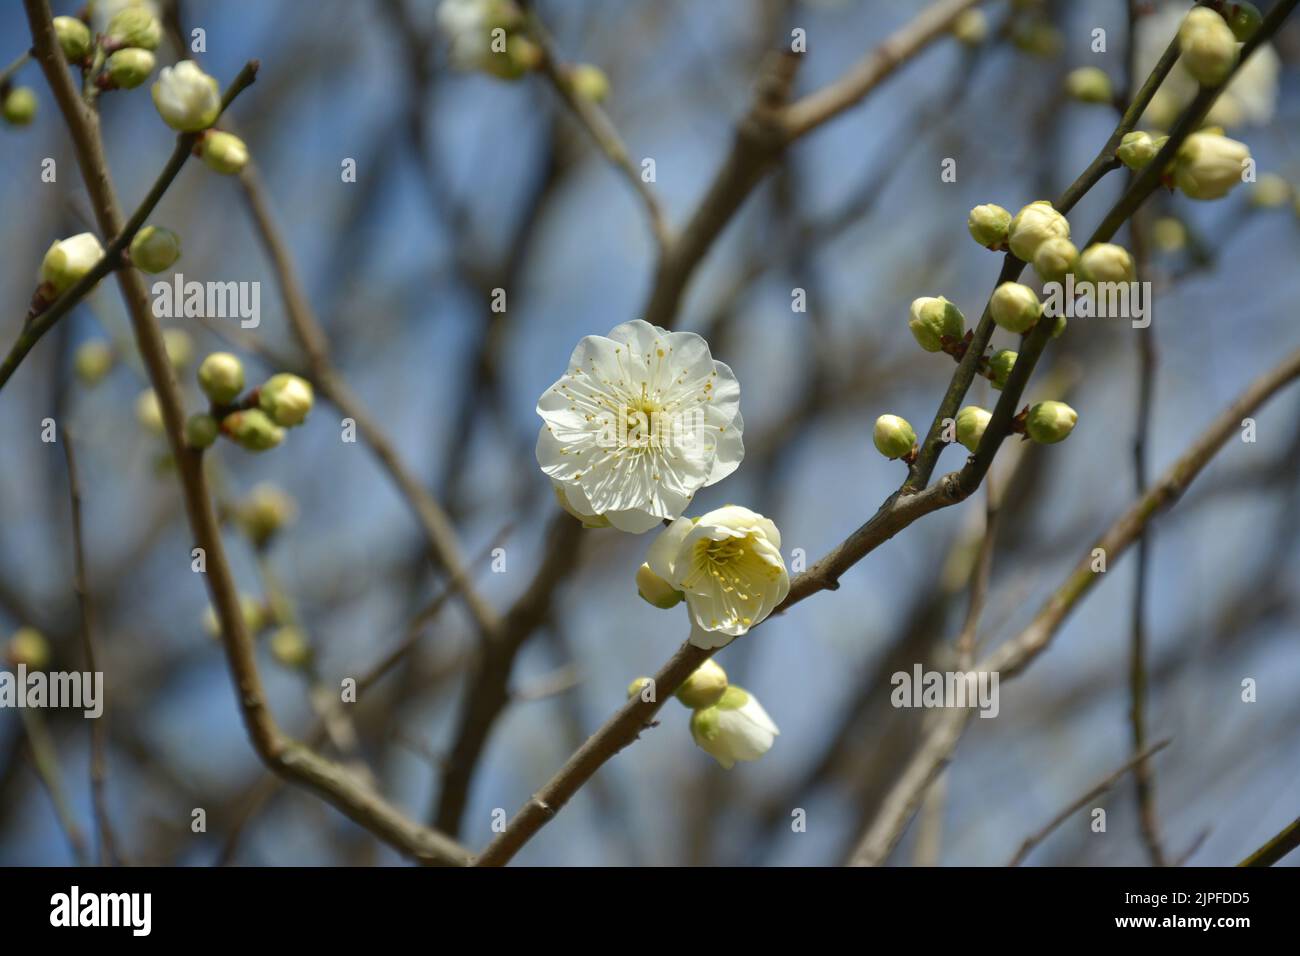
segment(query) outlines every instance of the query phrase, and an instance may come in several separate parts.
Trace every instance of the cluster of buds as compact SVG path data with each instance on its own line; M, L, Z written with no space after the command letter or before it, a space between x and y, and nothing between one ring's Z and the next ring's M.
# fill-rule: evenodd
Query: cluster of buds
M683 684L676 692L677 700L691 710L690 730L695 743L726 769L731 769L737 761L755 761L771 749L780 731L753 695L739 686L730 684L723 668L712 660L706 660ZM633 681L628 688L628 699L641 696L651 679L642 677Z
M523 11L510 0L442 0L436 11L437 25L448 43L452 66L465 71L482 71L501 79L514 80L539 67L544 59L544 52L527 34L527 22Z
M142 85L153 71L156 64L155 51L162 41L162 25L152 11L143 5L133 4L120 9L109 21L104 31L92 43L86 23L71 17L59 17L54 20L55 32L64 55L70 64L79 66L98 90L133 89Z
M1162 180L1167 186L1175 187L1191 199L1210 200L1222 198L1234 187L1245 180L1245 174L1251 163L1251 154L1248 145L1227 137L1218 127L1206 127L1188 136L1179 148L1172 162L1162 173ZM1124 136L1115 155L1130 169L1141 170L1153 161L1169 138L1144 131L1132 131Z
M200 365L197 375L200 387L211 403L209 410L190 417L185 426L186 444L195 449L203 449L212 445L221 434L250 451L263 451L276 447L283 441L285 429L302 424L314 404L314 392L309 382L288 372L274 375L263 384L244 394L245 378L242 363L231 353L219 352L208 355Z

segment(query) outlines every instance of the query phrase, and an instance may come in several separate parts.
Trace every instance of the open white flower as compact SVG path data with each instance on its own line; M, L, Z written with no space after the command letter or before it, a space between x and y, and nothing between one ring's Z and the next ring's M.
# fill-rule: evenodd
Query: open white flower
M780 552L781 536L773 521L744 507L729 505L694 519L680 518L658 535L651 547L646 561L653 572L685 595L692 620L691 644L704 648L717 648L744 634L767 617L789 592L789 577Z
M1280 58L1271 44L1263 44L1239 68L1206 117L1206 124L1230 128L1245 125L1266 125L1273 120L1278 93ZM1166 3L1154 14L1138 18L1136 26L1137 58L1137 76L1142 79L1149 75L1171 40L1176 36L1188 12L1187 3ZM1200 85L1180 60L1161 85L1145 115L1145 123L1164 130L1168 130L1181 111L1199 91Z
M172 67L163 67L152 89L152 96L157 110L169 127L184 132L193 132L211 127L221 112L221 97L217 79L204 73L193 60L182 60Z
M540 467L553 481L563 506L587 525L599 526L606 522L623 531L642 534L662 521L680 516L699 489L722 480L736 469L744 455L738 383L729 366L713 360L705 339L691 332L670 332L638 319L615 327L608 336L586 336L573 351L566 374L546 390L536 406L543 423L535 450Z
M698 746L715 758L726 769L731 769L737 761L754 761L771 749L779 730L755 697L736 685L729 685L717 705L697 710L693 713L690 726L693 737Z

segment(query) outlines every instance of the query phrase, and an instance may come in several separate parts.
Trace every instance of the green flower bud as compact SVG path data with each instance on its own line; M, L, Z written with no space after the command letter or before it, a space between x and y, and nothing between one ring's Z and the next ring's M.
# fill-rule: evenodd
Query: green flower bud
M154 434L160 435L164 433L165 425L159 400L153 389L146 389L138 395L135 406L136 416L141 425L148 431Z
M53 243L45 255L38 276L38 282L49 283L56 295L60 295L75 284L94 268L103 257L104 251L94 234L87 232Z
M987 18L982 10L975 8L966 10L954 20L951 29L954 36L964 45L972 47L980 45L987 38L988 30Z
M873 441L878 451L887 458L894 460L905 456L911 453L916 443L916 434L909 422L898 416L886 414L881 416L876 420L873 431Z
M1007 379L1013 368L1018 355L1016 351L1004 349L997 352L989 359L988 368L988 377L994 389L1001 390L1005 387Z
M1201 131L1190 135L1178 151L1173 170L1175 186L1191 199L1207 200L1221 198L1243 180L1243 172L1250 157L1249 148L1244 144L1212 131Z
M928 352L937 352L943 349L943 339L959 340L965 335L965 318L958 308L945 298L941 296L916 298L911 304L909 326L918 343Z
M145 7L132 5L122 9L109 21L105 34L108 46L112 49L127 47L137 47L149 51L157 50L162 38L162 27L158 20Z
M1220 14L1206 7L1198 6L1189 11L1178 32L1181 53L1180 64L1203 86L1214 86L1224 81L1235 67L1238 57L1238 41L1232 29Z
M164 347L173 369L179 372L185 369L192 363L194 355L194 344L190 334L181 329L169 328L162 331Z
M1096 243L1085 249L1079 258L1078 269L1081 279L1088 282L1128 283L1136 280L1135 267L1131 255L1121 246L1110 243Z
M70 64L77 64L83 62L91 52L92 44L92 37L88 26L79 19L68 16L55 16L52 21L56 36L65 57Z
M966 406L960 410L955 420L957 441L973 454L977 448L991 417L991 413L984 409L976 406Z
M1041 314L1041 305L1035 292L1028 286L1015 282L1005 282L996 288L990 300L990 310L995 323L1008 331L1019 334L1025 333L1035 325Z
M1157 155L1168 139L1167 135L1154 136L1144 131L1132 131L1124 135L1116 152L1117 156L1126 167L1133 170L1140 170L1150 163Z
M1096 67L1080 67L1070 72L1067 76L1065 82L1067 94L1072 98L1083 103L1098 104L1111 104L1114 95L1110 79L1104 71Z
M213 130L207 133L201 141L200 154L204 162L216 172L227 175L238 174L248 162L249 157L246 145L241 139L227 132Z
M260 483L253 488L245 499L237 507L235 517L240 528L256 547L264 547L278 531L292 523L297 518L297 504L294 498L274 484Z
M755 697L734 684L727 688L719 702L715 706L694 710L690 724L692 736L696 744L712 756L726 769L730 769L738 761L749 761L758 759L772 747L779 730Z
M1034 269L1043 280L1049 282L1061 282L1069 272L1074 271L1078 258L1078 250L1068 238L1054 238L1040 244L1033 260Z
M610 91L610 84L607 75L599 68L590 64L580 64L572 68L569 77L569 81L575 94L582 98L595 103L603 102L608 96Z
M214 443L219 433L219 426L215 418L207 413L197 413L190 416L185 425L185 439L188 446L193 449L198 450L206 449Z
M1155 246L1163 252L1170 253L1181 251L1187 244L1187 233L1185 225L1177 218L1167 216L1158 219L1153 223L1152 235Z
M486 71L500 79L514 80L539 67L544 57L541 48L526 37L518 34L511 34L506 41L506 48L504 52L491 52L484 59L483 66Z
M983 204L973 208L968 217L968 230L977 243L991 249L999 249L1005 244L1012 216L1007 209L995 204Z
M202 391L213 402L219 405L229 404L242 392L245 382L242 364L235 355L225 352L216 352L206 357L198 369L197 378Z
M1289 204L1292 199L1292 187L1283 177L1272 173L1265 173L1259 176L1250 193L1250 204L1256 208L1269 209L1280 208Z
M1067 218L1054 209L1050 201L1040 200L1023 207L1011 221L1008 234L1008 243L1012 252L1024 262L1031 263L1040 245L1051 238L1070 238L1070 227Z
M1226 20L1236 39L1241 42L1247 42L1257 31L1262 24L1263 18L1260 10L1254 4L1247 2L1233 2L1228 5Z
M170 268L181 256L180 237L174 232L165 228L148 225L140 230L133 239L130 248L131 263L143 271L152 274L156 274Z
M114 356L112 348L107 342L100 340L90 340L78 347L74 355L74 371L79 380L88 387L92 387L100 382L111 370L114 363Z
M283 441L284 429L275 424L261 409L251 409L231 413L224 418L220 429L246 450L256 452L268 450L277 446Z
M35 92L30 87L20 86L11 89L3 98L3 103L0 107L0 113L6 122L15 126L24 126L31 123L37 113L37 100Z
M270 616L264 604L252 596L240 594L238 598L241 616L250 637L256 637L270 622ZM203 624L205 632L214 639L219 638L221 634L219 619L214 608L209 606L205 612Z
M132 89L143 84L153 70L156 62L154 54L146 49L135 47L126 47L111 54L105 64L105 72L114 87L121 89Z
M684 593L673 588L670 583L653 572L647 563L642 563L636 574L636 582L639 596L648 603L660 609L668 609L679 603L684 597Z
M721 701L728 686L726 673L720 666L710 659L705 661L676 692L677 699L686 706L692 709L699 709L713 706Z
M271 377L259 390L259 406L278 426L293 427L302 423L314 405L314 395L312 387L304 378L288 373L280 373Z
M11 666L25 665L30 671L42 671L49 665L51 658L51 649L48 641L39 631L30 627L21 627L13 633L6 647L6 658Z
M291 669L299 669L308 665L312 657L311 648L303 631L298 626L286 625L274 630L269 639L269 648L275 660L282 665Z
M1072 432L1077 420L1077 414L1075 410L1064 403L1056 401L1044 401L1032 405L1028 411L1026 422L1026 432L1033 441L1045 444L1055 443L1063 440Z
M635 697L639 697L646 686L653 683L652 678L646 677L638 677L629 684L627 690L627 698L630 700Z

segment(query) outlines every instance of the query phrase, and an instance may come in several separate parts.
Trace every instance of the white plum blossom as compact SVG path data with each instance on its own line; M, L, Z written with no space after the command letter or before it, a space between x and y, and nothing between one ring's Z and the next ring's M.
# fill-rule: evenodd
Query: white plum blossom
M789 591L789 576L780 552L781 536L773 521L744 507L728 505L695 519L681 518L662 531L651 546L646 561L652 571L684 594L692 622L691 643L705 649L723 646L762 622L785 598Z
M723 768L731 769L737 761L754 761L771 749L779 730L771 718L753 695L735 685L730 685L716 705L697 710L693 713L690 726L693 737L698 746L714 757Z
M1281 62L1272 44L1262 44L1239 68L1206 117L1206 124L1229 128L1247 125L1266 125L1272 121L1276 105ZM1156 13L1139 18L1137 25L1137 75L1141 81L1148 76L1169 44L1179 32L1189 8L1186 3L1165 3ZM1199 91L1200 85L1179 59L1157 92L1145 116L1145 122L1160 129L1168 130L1181 111Z
M728 365L713 360L706 340L692 332L673 332L636 320L616 326L607 336L584 336L572 354L566 374L546 390L536 406L543 423L535 449L540 468L552 479L562 506L590 526L610 525L625 532L642 533L682 514L698 490L731 475L743 457L743 420L739 411L739 384Z
M163 67L151 90L156 109L169 127L184 132L193 132L211 127L221 112L221 97L217 79L204 73L193 60L182 60L172 67Z

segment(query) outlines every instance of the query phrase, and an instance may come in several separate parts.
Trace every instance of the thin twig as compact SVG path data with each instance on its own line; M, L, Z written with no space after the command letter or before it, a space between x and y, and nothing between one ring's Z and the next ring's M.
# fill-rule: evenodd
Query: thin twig
M1272 866L1300 845L1300 818L1298 818L1237 865L1243 867L1263 867Z

